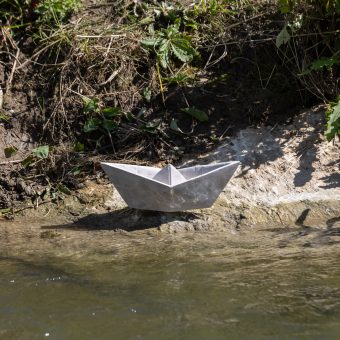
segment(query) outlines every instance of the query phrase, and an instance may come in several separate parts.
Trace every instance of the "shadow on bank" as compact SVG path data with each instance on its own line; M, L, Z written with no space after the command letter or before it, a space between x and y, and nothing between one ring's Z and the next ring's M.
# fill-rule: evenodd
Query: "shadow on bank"
M316 225L306 224L306 220L310 212L310 209L305 209L294 223L297 228L272 228L268 230L277 235L282 234L288 235L283 239L280 240L278 244L279 248L284 248L288 246L294 242L299 240L302 241L302 246L307 248L308 247L313 247L328 246L338 244L340 244L340 216L335 217L328 219L325 223L325 227L321 228Z
M102 214L92 214L80 218L71 224L43 226L42 229L57 229L84 230L108 230L117 231L121 230L129 232L139 230L144 230L152 228L158 228L163 224L176 221L183 222L192 222L197 219L200 219L200 215L189 212L166 213L153 211L147 211L128 208L125 208Z

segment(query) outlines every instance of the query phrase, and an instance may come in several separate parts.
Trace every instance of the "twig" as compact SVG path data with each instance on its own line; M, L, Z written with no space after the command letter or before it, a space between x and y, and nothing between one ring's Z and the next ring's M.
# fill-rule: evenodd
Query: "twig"
M17 70L22 68L29 63L33 61L34 58L38 56L47 49L58 43L58 41L55 41L48 45L43 48L35 53L32 57L27 60L19 66L18 65Z
M22 159L20 160L13 160L5 162L1 162L0 165L16 164L20 163L24 160Z
M1 85L0 86L0 111L2 109L3 103L3 91Z
M117 38L126 37L126 34L121 34L119 35L76 35L76 38L83 39L90 38L88 39L92 39L109 38Z
M227 132L227 131L234 126L230 125L229 125L221 135L219 138L220 142L224 137L224 136Z
M162 98L162 100L165 107L165 102L164 91L162 79L160 72L159 65L160 64L156 63L156 68L159 82L160 86L160 90Z
M11 72L8 80L6 84L6 89L5 93L7 94L9 92L15 71L16 70L17 62L19 56L20 50L18 47L17 50L13 64Z
M107 80L99 84L101 86L105 85L110 82L118 75L122 68L123 67L119 68L120 69L114 71Z

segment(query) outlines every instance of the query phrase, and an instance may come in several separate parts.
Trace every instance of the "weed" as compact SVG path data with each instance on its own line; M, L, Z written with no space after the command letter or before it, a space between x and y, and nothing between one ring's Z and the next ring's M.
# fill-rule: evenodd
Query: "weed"
M79 9L81 4L81 0L45 0L43 1L39 1L35 7L34 11L37 15L40 23L45 23L49 24L54 23L59 23L67 19L72 12Z
M142 46L152 49L156 53L158 61L163 68L171 70L171 66L173 63L173 56L183 63L189 63L199 54L192 45L189 37L185 35L179 31L180 21L177 21L177 23L166 28L156 32L153 37L148 38L141 41Z
M22 162L22 166L25 168L29 166L32 166L38 162L39 160L46 159L48 158L50 153L50 149L49 145L44 145L36 148L31 151L30 155L25 158Z
M323 1L305 0L301 1L279 0L279 9L285 16L285 23L283 28L276 39L276 44L288 69L296 75L305 88L321 99L327 102L327 99L336 97L339 92L339 82L336 75L337 73L335 69L340 62L340 47L338 37L338 23L340 19L340 2L336 0Z

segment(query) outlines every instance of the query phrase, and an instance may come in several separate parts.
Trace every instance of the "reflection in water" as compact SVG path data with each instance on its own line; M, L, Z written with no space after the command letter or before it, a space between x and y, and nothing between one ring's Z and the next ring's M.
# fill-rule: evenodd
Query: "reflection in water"
M33 255L18 254L0 258L0 338L17 338L30 339L46 337L57 339L177 339L290 338L336 338L340 331L340 270L338 261L340 250L337 245L325 247L305 247L295 244L300 238L291 238L298 233L283 227L271 230L259 231L251 235L197 234L170 235L158 234L115 235L112 248L103 246L96 251L69 251L64 254L54 251L54 256L38 257L31 261ZM284 248L280 248L280 242L291 239Z

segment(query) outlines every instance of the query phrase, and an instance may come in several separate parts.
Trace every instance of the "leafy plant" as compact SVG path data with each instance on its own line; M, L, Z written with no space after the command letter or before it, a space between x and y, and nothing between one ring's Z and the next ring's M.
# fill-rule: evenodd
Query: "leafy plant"
M329 69L338 64L340 64L340 60L334 57L326 58L328 57L323 57L319 59L318 59L311 63L311 65L302 72L301 75L307 75L311 73L313 71L319 71L325 69Z
M327 122L325 135L326 135L327 140L330 141L335 138L336 135L340 133L340 97L339 95L338 100L339 101L330 104L328 109L326 113Z
M43 159L48 157L49 155L49 145L45 145L36 148L32 150L32 155L37 158L39 159Z
M71 13L79 8L81 4L81 0L45 0L43 1L38 1L36 7L35 5L34 11L39 17L39 21L47 23L54 22L58 23L66 19Z
M189 63L199 54L192 45L190 38L179 31L180 25L180 21L177 21L177 23L166 28L155 32L154 36L147 39L141 41L142 46L151 49L156 53L158 61L163 68L170 68L174 57L183 63Z
M22 163L23 167L27 167L29 166L36 161L48 158L49 154L49 145L42 145L44 146L40 146L32 150L30 155L23 160Z
M191 108L182 108L181 111L186 113L190 115L201 122L207 122L209 119L208 115L205 112L194 107L189 107Z
M111 133L118 127L118 122L116 119L123 113L120 109L116 107L109 107L101 109L99 105L99 101L96 99L85 99L84 106L83 110L84 114L89 115L89 117L86 121L83 128L85 133L89 133L98 130Z
M29 23L41 25L42 24L59 23L66 19L74 11L80 8L81 0L0 0L0 18L1 20L10 24L13 29Z
M121 118L125 113L119 108L115 107L111 107L101 108L99 100L95 99L90 99L86 98L84 101L83 113L87 116L87 118L83 126L83 130L87 135L93 134L95 139L95 143L96 147L100 146L106 135L109 139L112 147L114 150L112 135L117 132L120 122ZM74 147L75 151L80 152L84 150L84 144L77 142Z

